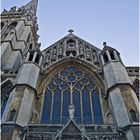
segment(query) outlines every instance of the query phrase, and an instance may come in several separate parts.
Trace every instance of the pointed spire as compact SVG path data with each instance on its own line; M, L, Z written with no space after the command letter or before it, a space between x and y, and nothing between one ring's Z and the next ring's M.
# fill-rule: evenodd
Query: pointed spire
M32 0L24 6L25 11L31 11L36 15L37 8L38 2L38 0Z

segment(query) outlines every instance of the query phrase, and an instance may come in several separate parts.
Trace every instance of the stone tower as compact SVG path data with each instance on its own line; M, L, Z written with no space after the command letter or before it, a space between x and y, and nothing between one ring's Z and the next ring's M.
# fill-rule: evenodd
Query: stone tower
M6 109L2 113L2 123L9 122L8 126L3 125L3 133L2 137L8 140L8 139L15 140L20 139L22 134L18 133L30 122L34 106L34 99L37 98L37 94L38 80L43 58L41 51L39 50L40 44L38 44L38 38L37 31L38 29L36 13L38 0L33 0L27 4L17 9L14 7L11 8L10 11L4 10L1 15L1 37L2 47L1 52L2 50L1 57L1 69L3 73L17 74L16 79L10 77L9 80L14 82L11 93L9 98L10 98L7 102ZM6 137L7 133L5 131L11 132Z
M127 139L131 140L135 140L134 134L133 134L131 129L130 124L136 121L137 123L139 116L138 109L139 111L138 104L138 100L136 96L134 87L132 85L129 77L125 67L123 63L122 62L119 52L113 48L110 47L106 45L106 42L104 42L104 46L103 50L100 55L100 56L102 63L102 67L105 79L106 85L107 85L106 98L108 98L109 104L109 106L113 112L113 115L116 122L119 127L125 131ZM135 116L134 118L131 116Z
M139 67L125 67L117 50L108 46L104 41L104 48L100 49L77 36L73 34L73 29L69 30L69 34L64 37L42 51L40 49L41 45L38 41L39 36L37 33L38 27L36 15L38 0L32 0L27 4L20 8L12 7L10 11L4 10L1 14L1 96L2 140L67 140L96 140L138 140L139 132L138 125L138 119L139 77Z

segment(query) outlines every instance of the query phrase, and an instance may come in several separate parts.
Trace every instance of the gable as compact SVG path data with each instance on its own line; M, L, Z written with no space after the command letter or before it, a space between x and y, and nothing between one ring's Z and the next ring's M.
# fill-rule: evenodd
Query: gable
M80 139L85 138L85 140L88 140L89 139L81 130L73 120L70 120L66 125L60 132L56 137L56 138L54 139L59 140L60 136L62 138L60 139L66 140L64 139L69 140L82 140Z
M73 58L83 61L86 61L84 62L89 63L97 67L97 69L100 68L99 53L100 55L101 50L96 47L93 45L76 36L73 34L69 34L46 49L42 51L42 52L44 56L44 69L45 69L55 63L64 59Z

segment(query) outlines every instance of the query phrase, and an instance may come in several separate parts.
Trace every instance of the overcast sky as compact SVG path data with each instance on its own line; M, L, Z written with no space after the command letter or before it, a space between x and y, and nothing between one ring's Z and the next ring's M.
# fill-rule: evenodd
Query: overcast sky
M133 66L138 65L139 49L138 26L138 0L39 0L37 13L38 19L39 29L38 33L40 36L39 42L40 41L42 45L41 49L45 48L57 41L63 37L68 34L68 29L74 29L74 34L78 36L99 48L102 49L103 47L102 43L105 41L107 42L109 46L116 48L120 53L123 61L126 66ZM1 10L5 9L8 10L13 6L19 7L29 2L31 0L1 0Z

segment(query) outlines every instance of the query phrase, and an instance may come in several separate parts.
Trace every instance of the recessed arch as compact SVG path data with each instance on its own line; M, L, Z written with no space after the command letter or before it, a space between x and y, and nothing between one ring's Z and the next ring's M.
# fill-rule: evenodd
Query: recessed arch
M66 102L69 102L70 94L63 94L66 95L62 97L58 91L57 94L58 92L56 99L55 99L55 95L53 94L47 94L46 96L45 92L52 92L48 87L49 83L53 82L52 81L52 77L58 72L64 69L70 67L68 66L73 66L87 73L91 79L91 81L94 81L94 83L96 86L97 91L95 91L100 93L98 94L96 94L96 97L93 97L92 92L90 90L90 86L91 88L90 82L87 86L88 90L86 90L82 84L83 88L83 91L80 93L84 94L80 97L78 97L80 95L76 94L72 95L75 96L73 100L74 100L77 98L77 100L82 100L83 104L89 103L87 102L90 101L89 111L87 112L82 111L85 114L89 113L88 114L91 118L92 116L93 108L95 109L96 107L92 107L96 105L95 104L91 102L92 98L98 98L99 101L100 96L99 94L105 92L104 84L100 76L97 71L97 67L96 70L94 66L92 66L92 67L86 64L81 63L74 60L67 60L60 63L60 62L49 68L45 73L44 77L41 81L39 88L39 92L45 93L41 96L43 96L43 100L45 100L45 98L49 98L48 105L46 106L51 106L52 102L52 97L54 101L53 102L59 102L57 99L62 100L62 98L66 98L64 99L69 101ZM79 119L77 123L83 122L81 123L85 124L89 124L94 122L93 121L93 119L89 119L88 116L84 116L81 120ZM76 78L71 75L70 74L67 78L67 80L72 81L74 82ZM97 123L97 120L100 124L104 122L99 120L98 120L96 116L96 120L94 120L95 123ZM43 111L44 101L42 101L42 110L40 114L43 114ZM62 123L67 121L65 119L61 119ZM89 97L88 98L88 100L85 100L85 96ZM51 117L51 122L53 125L53 121L54 121ZM60 108L59 112L63 114L63 113ZM64 112L67 113L67 120L68 118L68 111ZM92 95L88 96L88 92L91 92L90 94ZM102 113L101 108L99 112L99 114ZM83 84L87 82L82 80ZM52 89L55 88L52 83ZM50 113L49 115L53 116L55 115ZM50 121L50 117L49 119L46 121ZM83 105L82 105L84 110L85 110ZM77 113L77 108L75 110ZM58 81L59 84L59 79L57 79ZM66 85L62 85L60 86L64 86ZM98 105L100 106L100 102ZM80 76L80 73L76 73L79 74ZM76 90L73 91L76 92ZM51 111L49 110L48 110L49 112ZM78 113L77 116L79 115ZM68 106L67 104L66 106ZM56 123L55 121L54 123ZM46 97L47 96L49 97ZM82 99L79 99L80 98ZM63 104L62 105L63 107ZM102 117L101 118L102 120ZM43 124L43 121L42 122Z

